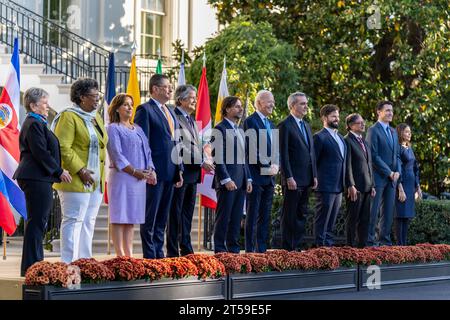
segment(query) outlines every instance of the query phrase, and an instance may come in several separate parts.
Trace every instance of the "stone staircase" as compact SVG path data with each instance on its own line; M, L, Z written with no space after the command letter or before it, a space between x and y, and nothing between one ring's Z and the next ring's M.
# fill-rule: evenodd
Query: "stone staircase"
M114 247L110 239L110 250L108 253L108 206L103 203L97 216L94 234L92 251L94 255L106 255L108 254L115 255ZM193 217L191 235L192 244L195 252L198 252L198 206L196 206ZM133 254L142 254L142 247L140 235L140 225L134 225ZM60 240L57 239L52 242L53 248L53 252L60 252ZM203 217L202 219L201 247L203 250Z
M21 54L20 57L21 87L21 92L24 92L31 87L38 87L46 90L49 94L49 103L52 109L57 112L61 111L72 104L70 100L70 84L66 84L62 83L63 75L55 74L44 74L45 65L41 64L33 64L27 63L25 55ZM0 70L4 70L6 71L10 63L12 53L10 52L8 47L0 43ZM7 72L0 72L0 84L2 85L6 82Z

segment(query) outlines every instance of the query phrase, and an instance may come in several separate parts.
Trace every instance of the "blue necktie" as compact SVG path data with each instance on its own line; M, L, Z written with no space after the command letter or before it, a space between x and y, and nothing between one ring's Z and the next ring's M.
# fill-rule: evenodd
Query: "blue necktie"
M391 148L393 145L393 139L391 131L389 126L387 126L386 129L386 131Z
M272 129L270 125L269 120L266 118L264 118L264 121L265 127L267 131L267 136L269 141L271 141L272 137Z
M308 138L306 132L305 124L304 124L303 120L301 120L299 121L300 125L300 129L305 141L307 146L309 147L309 143Z

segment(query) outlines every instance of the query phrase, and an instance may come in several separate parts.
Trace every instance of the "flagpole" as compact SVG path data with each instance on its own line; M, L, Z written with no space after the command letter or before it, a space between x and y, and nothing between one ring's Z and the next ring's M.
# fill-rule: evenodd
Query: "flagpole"
M107 232L108 234L107 251L107 255L110 255L111 253L110 243L111 235L111 228L110 219L109 208L109 204L108 206L108 215L107 213L108 219L107 217L108 228Z
M7 259L6 254L7 236L6 232L2 229L3 237L2 236L3 242L3 260L6 260Z
M201 251L201 229L202 213L201 198L202 200L201 194L198 194L199 200L198 217L198 251Z

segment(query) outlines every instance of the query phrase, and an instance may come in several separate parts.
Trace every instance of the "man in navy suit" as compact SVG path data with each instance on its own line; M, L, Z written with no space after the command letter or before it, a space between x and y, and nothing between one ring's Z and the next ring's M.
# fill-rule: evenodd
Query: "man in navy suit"
M369 146L371 150L376 194L373 200L370 216L369 227L369 234L367 243L369 246L386 245L392 245L390 234L392 227L396 185L400 177L401 168L400 153L400 148L396 131L388 125L392 121L393 115L393 104L388 101L382 101L377 104L377 110L378 120L373 126L368 129L367 140ZM377 240L376 236L376 228L380 206L382 209L380 214L379 231L379 235Z
M244 121L244 128L247 138L246 158L249 165L250 174L252 178L253 191L247 197L247 208L245 224L245 248L246 252L257 252L262 253L267 250L267 241L268 237L270 216L274 191L275 181L274 177L278 171L278 163L276 153L272 158L272 149L276 149L277 143L273 140L277 138L272 131L276 128L268 118L272 113L275 103L273 95L270 91L262 90L257 93L255 100L256 111Z
M215 253L223 252L240 253L240 248L239 240L240 232L240 225L243 214L243 210L246 191L252 193L252 182L245 157L245 139L243 130L239 128L237 124L243 115L243 109L241 101L237 97L229 96L224 99L222 103L221 110L223 121L216 125L213 131L211 139L213 150L212 154L214 159L216 169L213 184L216 190L217 196L217 201L216 216L214 228L214 249Z
M199 138L198 127L192 114L195 110L197 100L196 97L196 89L191 85L179 85L175 92L175 101L176 105L175 112L181 128L180 132L183 164L184 169L183 174L183 186L179 188L175 188L172 202L170 205L170 210L167 231L167 257L174 257L183 256L194 253L190 237L192 222L196 199L197 188L197 184L201 182L201 171L202 167L207 171L215 170L212 161L203 156L202 142Z
M149 87L152 98L147 102L139 106L136 111L134 122L141 127L148 138L158 180L156 185L147 185L147 195L145 223L141 227L141 235L144 258L164 258L164 253L163 249L164 241L164 235L171 202L175 185L177 187L181 187L183 183L182 173L183 167L178 155L177 146L178 139L177 135L179 124L176 115L165 104L170 100L172 92L172 87L167 76L156 74L151 77Z
M315 242L316 246L332 246L334 243L334 231L336 220L342 201L342 193L344 189L345 181L345 172L347 148L343 136L339 134L337 130L339 125L339 107L329 104L323 106L320 111L320 114L324 127L323 129L314 135L314 142L317 164L318 180L316 213L314 223Z
M304 119L308 111L308 100L305 93L297 92L290 95L287 101L288 106L290 110L290 115L279 124L280 148L280 162L282 191L284 196L281 215L282 248L290 251L300 249L301 242L305 231L309 189L311 185L314 190L317 186L317 173L313 139L311 129L309 125Z

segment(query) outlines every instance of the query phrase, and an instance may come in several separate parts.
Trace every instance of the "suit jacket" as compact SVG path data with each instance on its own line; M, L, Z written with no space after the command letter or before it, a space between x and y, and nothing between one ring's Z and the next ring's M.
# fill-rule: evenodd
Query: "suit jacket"
M274 176L260 174L263 168L270 168L271 165L279 163L279 154L274 155L275 160L272 164L270 160L272 149L272 140L267 138L267 144L263 155L261 144L259 133L260 130L265 130L266 128L263 122L256 111L245 120L243 125L245 132L249 129L255 130L257 137L246 137L246 157L253 183L257 185L275 185L275 180ZM269 124L272 129L275 129L275 125L269 120ZM252 159L256 158L256 163L252 163Z
M60 176L62 173L60 147L58 139L47 127L44 123L32 117L28 116L23 123L19 138L20 154L20 161L17 169L14 174L13 179L34 180L48 182L60 182Z
M184 182L189 184L201 182L201 164L203 160L203 153L202 144L199 138L199 130L194 118L190 115L189 115L194 125L194 129L189 123L185 115L176 107L174 111L181 127L181 133L180 138L183 143L181 145L181 155L183 159L183 168L184 166L183 176ZM185 157L190 156L187 163Z
M342 192L345 184L345 179L347 147L342 135L338 134L339 137L342 141L344 148L344 157L342 157L338 144L327 130L324 128L314 135L314 145L317 161L318 183L317 192L323 192L338 193Z
M72 176L72 183L59 183L53 185L53 189L70 192L90 192L85 190L83 183L77 173L82 168L87 166L89 150L90 138L88 130L83 119L73 112L63 112L60 117L54 131L59 140L60 144L62 163L62 167L67 170ZM106 149L108 138L106 130L104 126L102 117L99 112L96 115L96 121L100 129L95 129L99 144L100 172L100 190L104 193L105 179L105 174L104 170L106 154ZM94 189L98 187L94 184Z
M365 146L367 152L364 152L355 135L349 132L344 138L347 145L347 150L348 150L346 162L346 172L345 185L347 189L351 186L355 186L358 191L363 192L370 192L374 185L372 167L372 162L370 149L367 143L363 140L362 140Z
M218 124L217 124L211 138L211 142L213 147L212 154L215 164L215 175L212 187L217 189L226 187L219 182L229 178L235 183L237 188L241 188L246 189L247 181L251 176L245 158L245 144L243 132L241 129L242 138L241 142L235 133L234 134L233 128L228 121L225 119ZM233 154L232 163L227 163L227 157L228 152L227 147L227 138L228 140L228 145L233 145ZM238 155L242 156L238 164ZM238 148L242 149L238 152ZM228 155L229 159L232 155Z
M304 122L309 143L309 148L293 116L289 115L286 119L281 122L278 126L280 138L280 163L281 177L282 184L285 185L288 178L293 177L299 187L313 186L313 178L317 178L316 156L314 152L314 143L310 126L307 122Z
M367 142L371 149L373 168L373 173L376 186L382 186L391 181L389 178L390 172L397 172L401 173L400 147L396 131L390 127L393 140L393 146L389 144L387 135L383 129L382 125L378 122L368 129L367 136Z
M175 136L173 140L167 119L154 100L150 99L149 101L139 106L136 111L134 122L140 126L149 140L150 149L152 150L152 157L157 175L159 181L173 182L175 183L179 181L179 172L183 171L183 167L177 145L179 141L178 130L180 126L174 111L168 108L169 112L172 116L174 122ZM175 164L172 158L172 151L176 159Z

